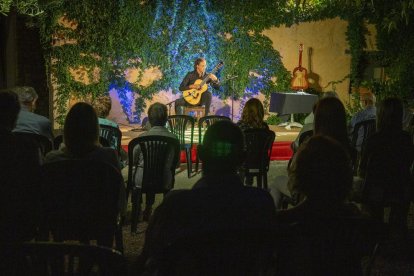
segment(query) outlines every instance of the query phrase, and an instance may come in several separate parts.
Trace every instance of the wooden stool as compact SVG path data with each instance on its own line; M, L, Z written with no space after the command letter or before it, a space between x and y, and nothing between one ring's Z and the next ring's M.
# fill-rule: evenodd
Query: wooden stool
M200 118L205 116L205 107L203 106L185 106L184 109L184 114L187 115L194 117L197 121Z

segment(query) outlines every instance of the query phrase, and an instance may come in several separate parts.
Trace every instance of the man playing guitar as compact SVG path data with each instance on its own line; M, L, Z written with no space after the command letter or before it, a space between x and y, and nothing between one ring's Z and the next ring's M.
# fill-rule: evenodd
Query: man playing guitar
M187 95L184 92L184 97L176 100L175 104L175 108L176 114L183 114L183 106L194 105L205 105L205 115L208 116L212 98L212 93L208 89L203 89L203 86L209 84L215 89L220 89L220 84L219 80L214 74L205 72L207 64L205 59L200 57L195 60L194 65L194 71L188 72L182 81L179 88L180 91L185 92L193 90L192 92L196 94L201 94L200 102L193 104L190 100L183 98ZM204 80L207 79L204 85L200 85L200 82ZM197 96L191 98L198 98L200 95Z

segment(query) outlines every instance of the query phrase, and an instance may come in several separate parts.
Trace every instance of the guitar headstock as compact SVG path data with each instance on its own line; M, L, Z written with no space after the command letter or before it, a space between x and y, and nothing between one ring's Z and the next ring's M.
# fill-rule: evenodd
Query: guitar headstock
M214 68L211 72L211 73L215 73L216 72L223 66L224 66L224 62L222 61L220 61Z
M303 52L303 45L304 44L300 43L299 48L299 52Z

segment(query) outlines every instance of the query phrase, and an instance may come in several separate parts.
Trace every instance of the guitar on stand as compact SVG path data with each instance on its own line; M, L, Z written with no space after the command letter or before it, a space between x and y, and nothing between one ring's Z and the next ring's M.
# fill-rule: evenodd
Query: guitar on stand
M214 74L224 65L224 61L220 61L214 68L211 72L206 74L206 77L202 80L199 79L195 81L194 85L197 85L198 89L190 89L183 91L183 97L186 102L192 105L196 105L200 102L202 94L208 89L207 81L209 80L209 74Z
M307 71L303 66L302 68L302 60L303 44L300 44L299 49L299 66L293 69L293 77L291 83L291 88L296 91L301 90L303 93L303 90L308 88L309 86L308 80Z
M297 91L297 94L306 94L303 90L308 88L309 86L308 80L307 71L303 66L302 68L302 59L303 46L302 42L299 46L299 65L293 69L293 76L291 82L291 89ZM294 114L290 114L290 121L285 123L279 124L279 126L285 126L286 129L290 130L292 126L293 127L303 128L303 125L299 123L294 121Z

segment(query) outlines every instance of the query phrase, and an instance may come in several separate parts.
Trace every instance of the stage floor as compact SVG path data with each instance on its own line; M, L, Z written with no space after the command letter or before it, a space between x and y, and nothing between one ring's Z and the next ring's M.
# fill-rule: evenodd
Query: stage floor
M271 125L268 127L273 131L274 131L276 136L274 144L272 150L271 160L289 160L292 155L292 152L290 146L291 142L295 140L301 128L295 128L288 130L282 127ZM132 139L137 137L146 132L146 131L139 127L129 126L120 126L123 135L121 144L124 149L127 150L127 145ZM196 146L198 143L198 128L195 128L194 131L193 143L194 143L192 158L195 162L196 150ZM190 131L187 132L188 141L190 141ZM186 157L182 154L181 160L184 162Z

